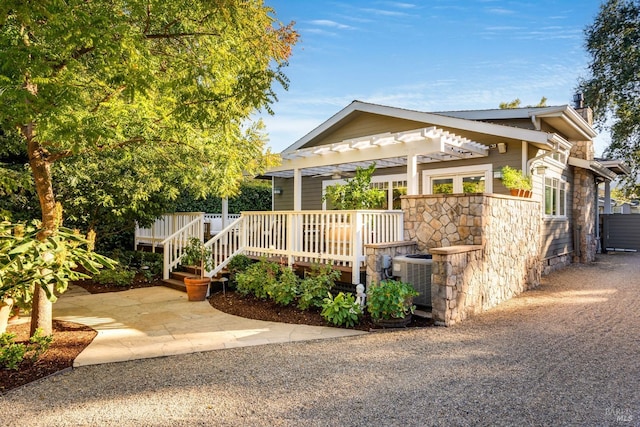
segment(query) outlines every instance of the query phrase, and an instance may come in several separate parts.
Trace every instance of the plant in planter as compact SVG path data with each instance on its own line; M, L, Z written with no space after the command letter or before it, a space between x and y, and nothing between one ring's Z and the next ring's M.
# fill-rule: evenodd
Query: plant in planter
M374 322L380 326L391 327L402 327L407 325L415 308L413 304L413 298L419 294L410 283L389 279L380 282L379 284L372 284L367 291L367 308Z
M205 271L210 270L213 266L212 250L206 247L202 241L195 237L190 238L182 256L181 263L184 266L189 266L198 267L201 276L197 278L184 277L184 281L187 291L188 301L201 301L205 300L211 279L205 276Z
M504 166L501 171L502 173L502 184L511 191L511 195L522 197L531 197L532 181L530 176L524 176L523 171L508 166Z
M346 180L346 184L338 184L327 186L323 200L329 202L334 209L341 210L378 209L383 206L386 196L386 192L378 188L371 187L371 182L376 164L374 163L367 168L357 167L354 177Z

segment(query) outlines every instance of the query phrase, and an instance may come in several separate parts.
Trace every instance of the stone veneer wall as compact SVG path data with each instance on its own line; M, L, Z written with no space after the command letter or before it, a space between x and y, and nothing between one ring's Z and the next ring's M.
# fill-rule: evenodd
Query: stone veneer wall
M591 171L575 167L574 174L573 215L574 223L574 233L577 237L574 245L573 262L582 263L587 263L595 261L597 249L596 211L597 207L596 202L597 198L596 195L597 187L595 183L595 177Z
M597 249L597 231L596 227L597 193L597 188L594 174L590 170L574 167L573 198L573 205L574 233L577 237L575 244L573 256L573 262L584 263L594 262ZM594 146L592 141L576 141L571 149L571 156L589 161L594 160L595 154ZM545 269L545 274L548 270L549 269Z
M434 259L432 268L440 273L433 275L432 288L433 315L437 324L450 325L460 321L471 315L490 308L526 290L538 286L541 277L539 203L532 200L500 195L436 195L402 196L404 219L405 239L416 242L418 251L441 255ZM471 250L455 248L450 249L453 253L441 253L437 249L453 246L473 246Z
M384 255L389 255L393 260L393 257L402 255L413 254L417 252L417 246L415 242L407 241L402 241L400 242L396 242L372 244L365 245L366 265L366 282L367 288L372 283L378 283L384 279L382 261Z

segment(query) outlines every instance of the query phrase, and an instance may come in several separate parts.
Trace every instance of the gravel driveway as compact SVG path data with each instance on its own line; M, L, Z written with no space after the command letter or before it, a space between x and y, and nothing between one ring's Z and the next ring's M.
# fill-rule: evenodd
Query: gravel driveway
M338 426L523 425L542 426L640 426L640 254L618 253L599 256L595 264L573 266L544 278L542 286L455 327L373 333L350 338L242 348L121 363L84 367L20 388L0 398L1 424L37 426L77 425L105 425Z

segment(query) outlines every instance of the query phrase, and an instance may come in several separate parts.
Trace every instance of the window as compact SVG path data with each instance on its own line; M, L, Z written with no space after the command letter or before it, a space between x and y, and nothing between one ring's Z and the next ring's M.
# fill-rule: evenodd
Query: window
M395 174L393 175L377 175L372 177L371 187L380 189L386 192L387 196L382 208L383 209L401 209L401 203L400 196L407 194L407 185L406 174ZM338 184L344 184L346 180L340 179L336 180L323 180L323 195L327 186ZM323 202L323 209L326 209L326 202ZM388 191L391 187L392 191Z
M391 205L391 209L401 209L401 205L400 196L407 194L407 183L406 179L402 179L405 175L392 175L388 176L376 176L372 177L371 187L381 189L387 193L387 199L382 208L387 210ZM393 191L388 191L390 187Z
M563 178L545 177L544 202L544 213L548 216L566 216L566 191L567 183Z
M492 184L493 180L492 171L492 165L481 165L432 170L427 170L423 171L423 193L429 194L489 193L492 192Z

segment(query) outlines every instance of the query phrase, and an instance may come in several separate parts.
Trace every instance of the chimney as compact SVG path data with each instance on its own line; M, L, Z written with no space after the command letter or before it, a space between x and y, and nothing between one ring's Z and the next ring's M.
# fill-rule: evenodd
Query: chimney
M576 93L573 97L574 108L585 120L590 126L593 126L593 113L590 107L585 107L584 98L583 93Z

